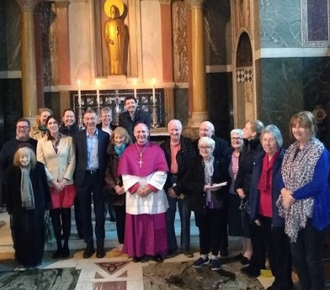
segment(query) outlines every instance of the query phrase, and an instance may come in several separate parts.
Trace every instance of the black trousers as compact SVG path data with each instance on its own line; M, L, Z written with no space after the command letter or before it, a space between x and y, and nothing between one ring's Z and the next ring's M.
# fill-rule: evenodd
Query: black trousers
M114 205L114 208L116 216L116 225L118 241L120 244L124 244L125 225L125 221L126 213L125 205L121 205L121 206Z
M82 217L80 202L78 195L77 195L74 200L74 210L76 226L78 234L78 236L82 236L83 234Z
M325 282L323 262L323 250L324 244L327 228L321 231L319 231L313 227L311 219L308 219L307 223L305 228L299 231L297 241L293 243L290 243L292 254L294 268L297 270L300 285L302 290L323 290L325 287Z
M80 203L81 209L84 240L87 246L93 247L93 231L91 211L91 199L93 198L94 209L95 219L95 234L97 241L97 248L104 247L105 229L104 205L105 199L104 195L102 191L103 187L99 180L99 173L94 174L90 174L87 170L86 172L83 184L78 189L78 193L77 193Z
M251 241L253 249L253 253L251 259L249 267L256 269L265 269L266 250L264 236L263 232L260 226L256 225L256 223L255 222L251 222L249 228Z
M217 256L219 252L220 248L220 227L221 211L213 209L207 209L206 214L200 214L195 212L195 216L196 226L199 228L200 252L201 255L205 254L206 256L211 250L213 256Z
M284 227L272 227L272 218L261 216L259 214L259 220L261 225L261 229L264 239L267 254L270 266L272 273L275 278L274 285L277 289L286 290L290 290L293 288L293 284L291 276L292 272L292 262L290 246L289 240L284 231Z
M63 230L64 244L65 248L66 247L68 246L68 242L71 232L71 208L57 208L55 209L51 209L50 212L52 223L54 230L55 237L58 249L62 248L61 238L61 234Z

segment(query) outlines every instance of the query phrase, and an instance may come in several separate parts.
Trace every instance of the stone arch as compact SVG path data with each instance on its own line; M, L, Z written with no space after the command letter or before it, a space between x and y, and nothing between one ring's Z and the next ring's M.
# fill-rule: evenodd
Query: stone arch
M243 127L247 120L255 119L255 104L254 83L253 60L252 47L250 38L247 32L243 31L240 35L238 39L237 47L236 52L236 57L235 78L234 80L236 88L235 93L236 91L236 118L237 122L236 123L238 127Z

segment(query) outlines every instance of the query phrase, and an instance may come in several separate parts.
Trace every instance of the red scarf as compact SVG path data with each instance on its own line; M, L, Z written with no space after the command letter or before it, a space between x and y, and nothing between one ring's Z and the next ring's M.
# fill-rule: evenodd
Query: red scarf
M265 154L262 164L262 171L259 180L258 186L258 190L265 191L270 191L271 181L271 174L274 164L275 160L276 160L280 153L280 150L277 150L271 159L269 161L268 154Z

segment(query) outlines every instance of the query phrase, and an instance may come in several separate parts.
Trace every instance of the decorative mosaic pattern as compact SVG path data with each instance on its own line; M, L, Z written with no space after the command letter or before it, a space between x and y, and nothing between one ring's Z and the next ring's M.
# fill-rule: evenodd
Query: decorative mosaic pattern
M253 80L253 69L251 68L244 68L242 69L237 69L236 72L236 79L237 83L251 83Z

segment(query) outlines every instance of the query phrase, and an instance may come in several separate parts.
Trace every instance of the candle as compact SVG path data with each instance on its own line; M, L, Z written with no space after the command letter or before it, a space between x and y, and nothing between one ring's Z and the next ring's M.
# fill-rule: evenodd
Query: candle
M157 103L156 102L155 89L155 79L153 79L153 83L152 94L153 104Z
M133 80L134 88L134 98L137 99L137 88L136 90L137 79L135 79Z
M78 87L78 104L80 108L81 106L81 89L80 84L81 86L81 81L79 80L77 81Z

